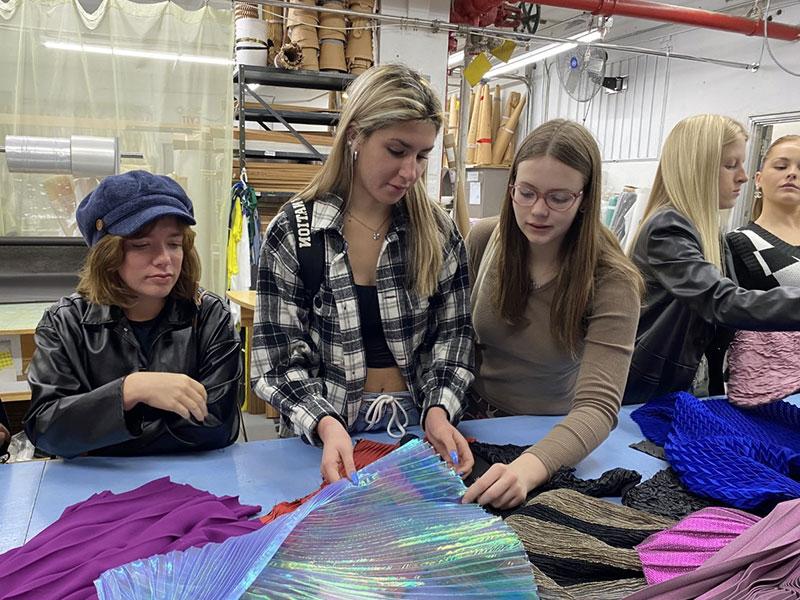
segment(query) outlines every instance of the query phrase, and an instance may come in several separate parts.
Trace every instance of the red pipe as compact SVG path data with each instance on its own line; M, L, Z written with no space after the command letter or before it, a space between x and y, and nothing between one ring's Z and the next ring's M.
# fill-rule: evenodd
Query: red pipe
M535 0L536 4L574 9L589 12L595 15L611 16L616 15L690 25L739 33L750 36L764 35L764 21L729 15L717 12L666 4L649 0ZM788 41L797 41L800 37L800 27L767 21L767 37Z
M671 23L677 23L739 33L750 36L761 36L764 31L764 21L729 15L722 13L661 3L649 0L524 0L527 2L590 12L595 15L611 16L615 15L646 19ZM455 23L462 22L478 22L480 16L502 4L504 0L455 0L451 10L451 21ZM767 21L767 34L769 38L791 41L800 40L800 27Z

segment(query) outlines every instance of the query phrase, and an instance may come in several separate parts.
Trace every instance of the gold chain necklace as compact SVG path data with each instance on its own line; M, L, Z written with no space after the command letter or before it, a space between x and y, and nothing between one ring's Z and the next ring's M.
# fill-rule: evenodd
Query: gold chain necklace
M347 214L358 223L368 230L373 232L372 237L373 240L379 240L384 236L379 232L387 222L391 216L391 211L377 229L372 228L357 217L349 210L347 210Z

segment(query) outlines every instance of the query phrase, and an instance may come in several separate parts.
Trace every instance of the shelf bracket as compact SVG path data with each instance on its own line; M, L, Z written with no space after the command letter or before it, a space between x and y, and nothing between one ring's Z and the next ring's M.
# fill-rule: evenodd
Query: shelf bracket
M286 127L289 132L302 144L307 148L312 155L319 160L324 161L325 157L297 131L276 111L255 92L240 83L240 88L244 88L245 93L249 93L259 104L279 122ZM244 103L241 99L240 95L240 128L243 127L244 119ZM244 144L242 136L240 132L240 162L241 156L244 152ZM240 72L240 82L243 80L243 73Z

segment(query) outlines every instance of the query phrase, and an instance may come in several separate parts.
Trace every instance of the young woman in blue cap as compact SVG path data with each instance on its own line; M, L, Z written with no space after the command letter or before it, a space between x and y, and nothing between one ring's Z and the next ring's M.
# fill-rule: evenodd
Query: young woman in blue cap
M30 439L41 451L70 458L80 454L135 455L221 448L234 442L239 430L238 393L240 370L240 345L226 304L216 295L199 289L200 263L194 244L192 202L174 180L139 170L105 178L80 204L77 211L79 229L90 248L76 293L63 298L46 311L34 334L37 348L28 371L33 400L23 423Z

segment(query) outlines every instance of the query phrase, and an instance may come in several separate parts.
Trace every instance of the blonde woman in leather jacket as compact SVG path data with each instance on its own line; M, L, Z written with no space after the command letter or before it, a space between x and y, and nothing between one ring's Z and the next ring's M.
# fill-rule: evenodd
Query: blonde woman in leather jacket
M744 169L747 135L742 125L728 117L705 114L687 118L677 124L666 139L650 197L630 256L644 276L646 288L624 400L627 404L644 402L653 397L671 392L690 390L703 355L711 350L718 338L730 336L732 329L763 330L800 330L800 288L782 287L767 291L747 290L736 283L730 251L719 231L719 211L733 207L747 178Z

